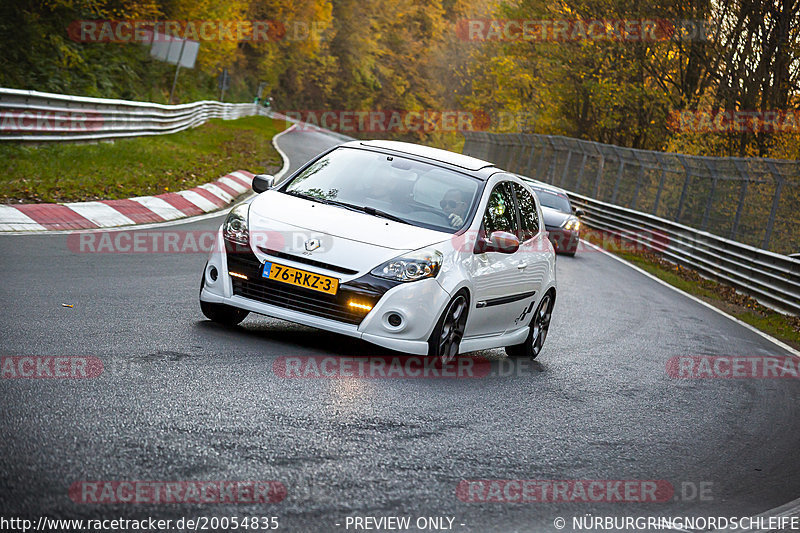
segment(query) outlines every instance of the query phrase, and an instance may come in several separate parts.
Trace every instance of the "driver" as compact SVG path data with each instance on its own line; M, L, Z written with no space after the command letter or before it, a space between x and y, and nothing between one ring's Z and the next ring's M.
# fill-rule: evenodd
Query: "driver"
M467 203L464 192L458 189L451 189L446 192L441 201L440 205L448 219L452 228L457 228L463 225L467 209Z

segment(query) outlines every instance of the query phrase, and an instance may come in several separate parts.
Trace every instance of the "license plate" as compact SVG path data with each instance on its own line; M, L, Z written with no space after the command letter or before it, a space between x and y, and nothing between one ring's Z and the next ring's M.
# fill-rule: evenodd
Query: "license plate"
M339 280L338 279L309 272L278 264L265 261L262 273L262 277L277 281L333 295L337 294Z

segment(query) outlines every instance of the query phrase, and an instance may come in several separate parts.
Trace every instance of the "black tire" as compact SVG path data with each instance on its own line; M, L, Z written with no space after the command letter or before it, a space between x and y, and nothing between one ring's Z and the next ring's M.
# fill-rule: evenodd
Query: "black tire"
M234 326L240 323L249 315L249 311L222 304L201 301L200 303L202 312L208 319L221 324L229 326Z
M505 351L508 357L529 357L534 360L541 352L548 333L553 308L555 300L555 294L551 291L544 296L531 320L529 333L525 340L522 344L505 347Z
M448 363L458 355L461 341L463 339L469 307L469 301L468 294L464 291L460 291L449 302L441 316L428 341L429 347L428 356L437 357L444 363Z
M208 319L221 324L229 326L234 326L240 323L249 315L249 311L222 304L200 301L201 311ZM205 283L205 268L204 266L201 282L201 294Z

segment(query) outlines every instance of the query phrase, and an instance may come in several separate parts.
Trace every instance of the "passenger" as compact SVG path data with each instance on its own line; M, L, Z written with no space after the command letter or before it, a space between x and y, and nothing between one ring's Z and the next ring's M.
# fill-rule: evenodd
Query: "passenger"
M465 195L463 191L456 189L450 189L445 194L440 203L440 205L448 219L449 223L454 229L462 226L467 213L466 212L468 207Z

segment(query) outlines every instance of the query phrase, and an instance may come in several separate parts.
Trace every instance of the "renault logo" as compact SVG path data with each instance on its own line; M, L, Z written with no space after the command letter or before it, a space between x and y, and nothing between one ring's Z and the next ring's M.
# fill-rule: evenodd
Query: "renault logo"
M311 251L315 250L321 246L321 244L319 239L314 238L306 241L304 245L306 251Z

